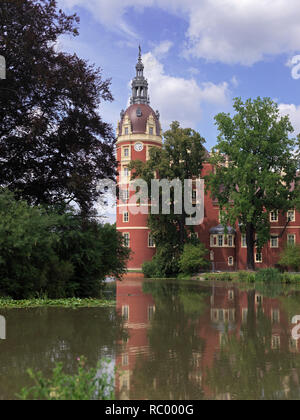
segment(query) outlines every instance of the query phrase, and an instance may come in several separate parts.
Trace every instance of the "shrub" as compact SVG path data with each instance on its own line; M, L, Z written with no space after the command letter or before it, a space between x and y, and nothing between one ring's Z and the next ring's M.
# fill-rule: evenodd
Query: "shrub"
M287 246L281 255L281 257L279 261L279 264L283 267L290 268L294 270L295 271L299 271L300 269L300 246L299 244L297 245L291 245Z
M143 274L147 278L168 278L172 277L176 278L178 274L179 270L178 263L178 258L175 258L175 251L170 247L165 245L163 246L157 247L155 256L153 257L152 261L144 263L142 267Z
M204 244L200 243L197 245L190 244L185 244L183 252L179 260L179 267L181 272L185 274L189 274L191 275L200 271L201 270L209 267L209 263L206 257L208 252L205 248Z
M21 400L109 400L114 399L114 385L112 376L105 373L99 377L99 371L101 371L103 362L98 364L95 369L88 369L86 366L86 359L82 357L78 359L78 372L74 375L68 375L63 372L63 365L60 363L56 364L50 379L45 378L41 372L35 373L29 369L28 374L35 384L32 388L23 388L21 392L18 396Z
M146 278L162 278L163 276L160 270L160 267L157 260L154 257L152 261L150 261L144 262L142 266L142 270L145 277Z
M281 275L279 271L277 269L273 268L265 268L267 269L262 269L258 271L255 275L255 281L260 282L268 283L275 282L280 282L281 280Z
M15 200L13 194L5 190L0 190L0 292L16 299L26 299L34 297L47 296L51 298L84 297L99 297L104 278L108 275L121 276L126 270L126 263L129 256L129 250L123 244L123 238L113 225L102 225L94 221L84 220L71 209L55 209L29 206L26 202Z

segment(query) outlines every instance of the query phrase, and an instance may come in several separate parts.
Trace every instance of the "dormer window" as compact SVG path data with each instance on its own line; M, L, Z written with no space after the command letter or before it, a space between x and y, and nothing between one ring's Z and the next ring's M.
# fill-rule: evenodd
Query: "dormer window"
M154 130L153 127L150 127L149 130L149 134L152 135L154 134Z
M125 135L129 135L129 127L125 127Z

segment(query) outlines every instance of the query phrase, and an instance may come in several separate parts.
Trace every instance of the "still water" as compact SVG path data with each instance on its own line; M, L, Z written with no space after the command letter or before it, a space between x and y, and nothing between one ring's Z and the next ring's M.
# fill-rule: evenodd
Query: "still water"
M300 399L300 329L292 323L292 318L300 313L300 292L277 285L269 286L257 286L249 290L243 287L213 283L162 281L144 281L138 278L125 280L116 286L116 308L68 309L49 308L8 310L0 312L7 320L7 339L0 342L0 399L14 399L16 394L23 387L31 384L26 373L27 368L43 371L45 375L49 375L56 361L62 361L68 374L76 371L76 358L82 355L87 357L90 365L94 366L104 356L111 360L111 368L115 367L115 392L118 399Z

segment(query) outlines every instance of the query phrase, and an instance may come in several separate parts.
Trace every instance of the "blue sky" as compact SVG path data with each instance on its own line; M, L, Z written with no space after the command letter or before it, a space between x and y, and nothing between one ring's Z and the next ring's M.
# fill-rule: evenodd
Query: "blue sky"
M59 48L73 52L102 68L104 77L112 77L111 89L115 100L112 104L102 104L100 111L104 119L116 126L121 109L126 107L130 93L129 83L134 75L139 42L142 46L145 74L149 81L151 106L160 111L163 128L167 129L172 120L179 120L183 126L190 126L206 138L208 150L215 145L217 133L213 118L219 112L232 112L232 99L237 96L247 97L267 96L277 101L283 114L288 112L296 131L300 133L300 81L296 66L300 59L300 10L298 0L130 0L59 0L59 5L67 12L77 12L81 19L79 38L62 38Z

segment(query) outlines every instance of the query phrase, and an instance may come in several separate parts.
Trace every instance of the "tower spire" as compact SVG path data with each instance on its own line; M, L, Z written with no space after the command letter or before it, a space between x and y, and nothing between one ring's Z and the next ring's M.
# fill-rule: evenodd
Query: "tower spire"
M144 66L142 60L141 46L139 44L139 52L138 61L136 65L136 76L132 81L132 95L130 101L131 104L149 104L150 102L148 95L148 83L144 76Z

